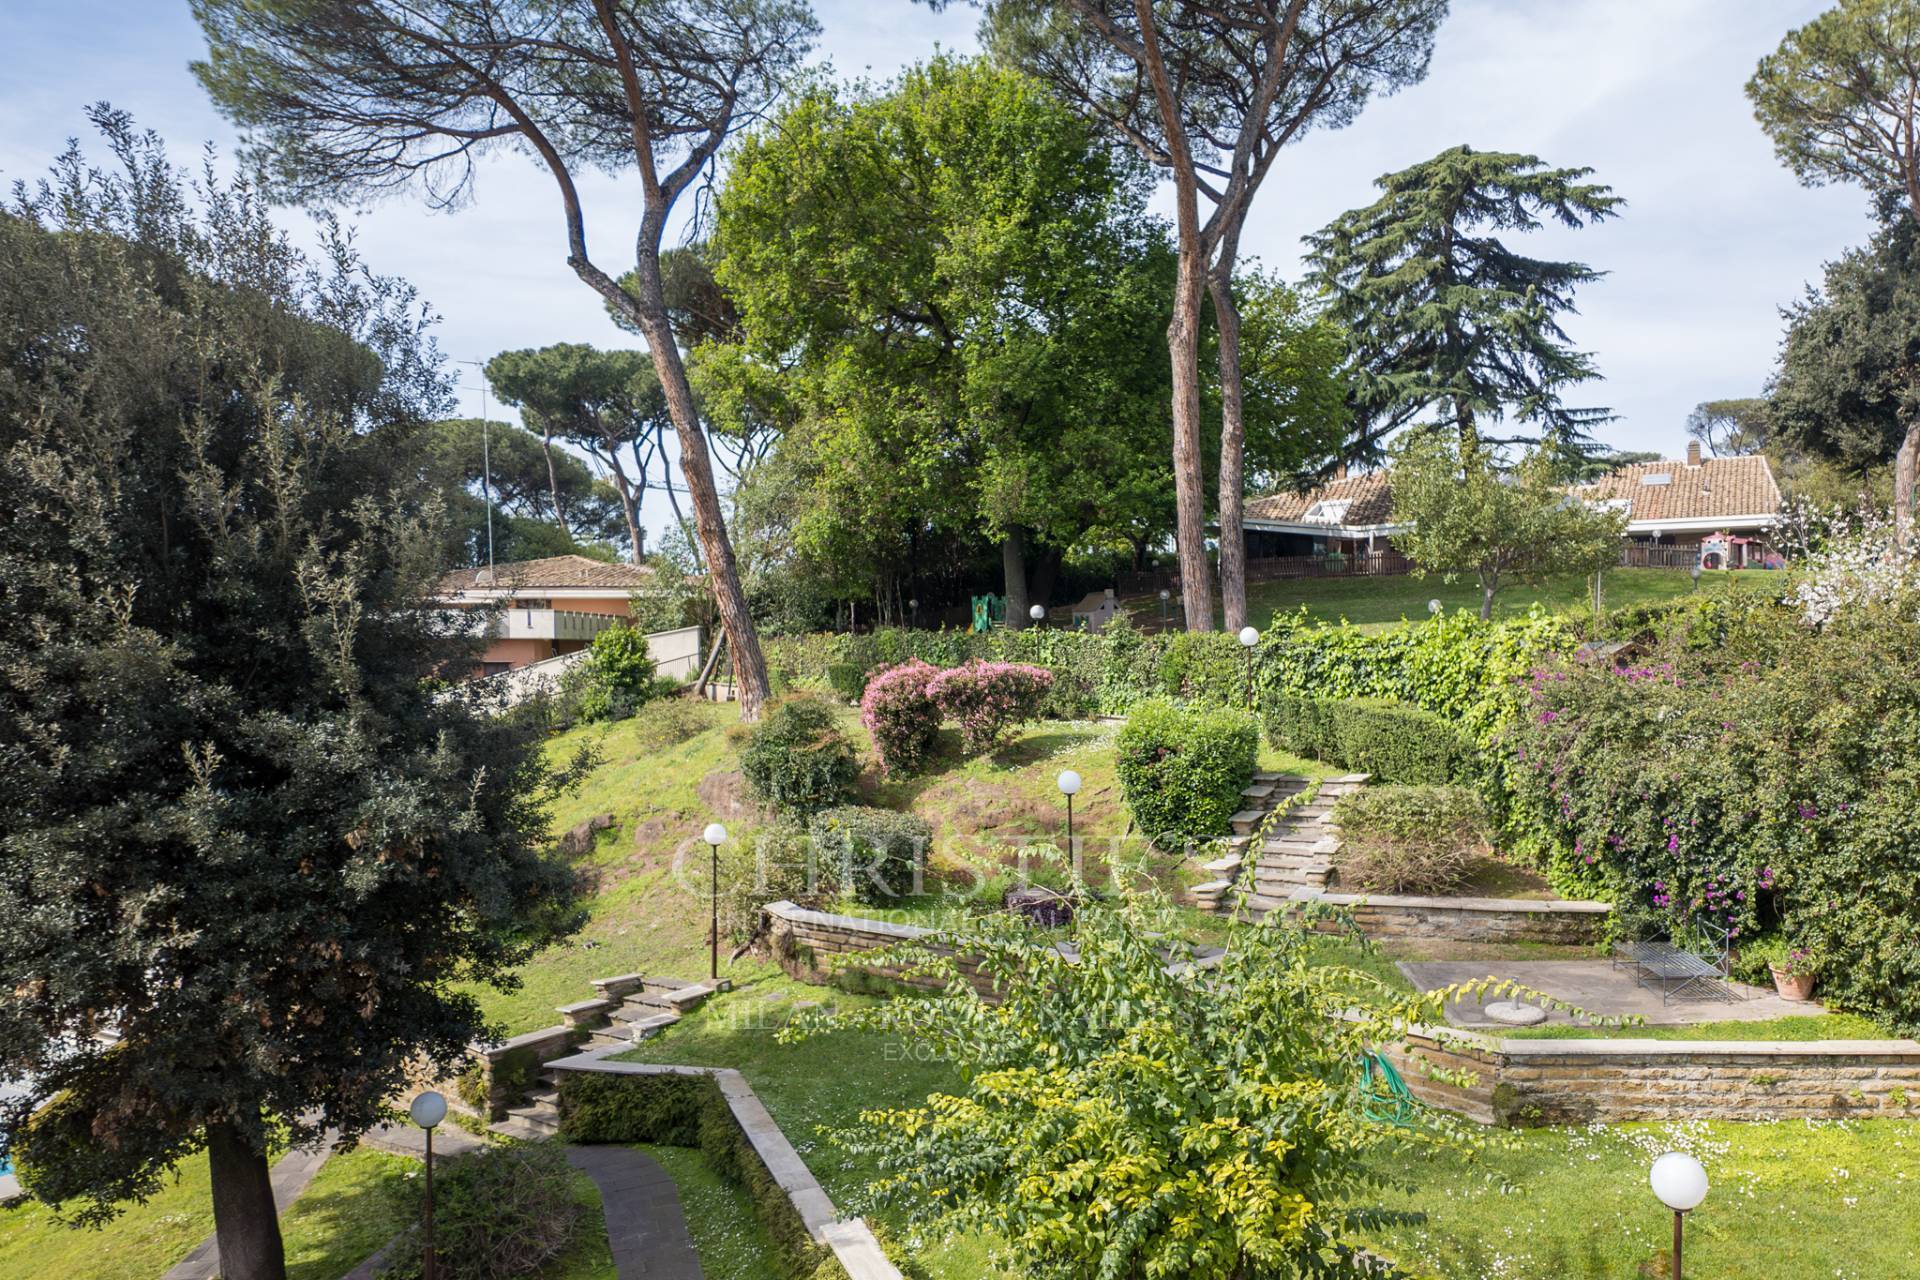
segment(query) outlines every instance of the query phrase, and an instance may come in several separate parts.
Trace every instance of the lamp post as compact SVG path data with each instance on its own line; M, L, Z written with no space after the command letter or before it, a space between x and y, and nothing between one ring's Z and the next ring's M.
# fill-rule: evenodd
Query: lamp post
M1697 558L1696 562L1690 571L1690 575L1692 580L1693 590L1697 592L1699 586L1702 573L1702 565Z
M1253 707L1253 652L1260 639L1260 632L1250 625L1243 628L1238 634L1238 639L1245 652L1245 685L1246 701L1250 711Z
M919 602L916 598L912 598L907 601L910 614L910 625L917 627L917 613Z
M1429 615L1437 618L1441 613L1443 608L1442 602L1437 597L1429 600L1428 605Z
M726 829L720 823L711 823L704 829L703 838L710 847L710 980L717 982L718 923L717 918L718 876L718 849L727 839Z
M433 1130L445 1117L448 1108L444 1096L434 1091L425 1091L415 1097L409 1107L410 1120L425 1131L425 1181L424 1234L422 1264L424 1280L437 1280L437 1261L434 1236L433 1201Z
M1163 626L1169 622L1171 593L1169 589L1163 587L1158 593L1162 609Z
M1029 608L1029 618L1037 625L1043 625L1047 615L1046 607L1042 604L1036 603Z
M1057 778L1057 786L1066 799L1066 816L1068 853L1072 858L1074 850L1073 817L1073 798L1082 788L1083 780L1077 772L1069 769L1061 772Z
M1654 1193L1674 1214L1671 1280L1682 1280L1682 1256L1684 1216L1703 1202L1709 1188L1706 1172L1698 1159L1684 1152L1668 1152L1656 1158L1651 1167L1649 1180Z

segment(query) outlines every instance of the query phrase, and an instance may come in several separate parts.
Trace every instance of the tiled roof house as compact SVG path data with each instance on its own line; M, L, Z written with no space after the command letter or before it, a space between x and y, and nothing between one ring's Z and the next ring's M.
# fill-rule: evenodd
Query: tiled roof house
M1706 567L1740 566L1768 559L1765 537L1777 521L1783 500L1765 456L1703 458L1698 443L1690 444L1685 458L1627 465L1571 491L1584 501L1626 511L1628 542L1651 547L1692 549ZM1392 521L1392 491L1386 471L1341 477L1304 493L1274 495L1248 501L1245 518L1250 556L1304 555L1384 549L1387 537L1402 528Z

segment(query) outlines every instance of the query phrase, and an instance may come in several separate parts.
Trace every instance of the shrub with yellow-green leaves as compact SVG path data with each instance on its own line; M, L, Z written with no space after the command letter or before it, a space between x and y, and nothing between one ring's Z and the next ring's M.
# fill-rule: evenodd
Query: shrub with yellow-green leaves
M1070 958L1052 936L1005 916L973 917L940 937L941 947L902 945L875 959L946 980L942 995L799 1019L780 1034L788 1039L856 1026L908 1036L918 1051L951 1059L967 1085L914 1108L864 1113L859 1127L832 1136L841 1150L878 1171L867 1193L945 1231L980 1229L1007 1241L1019 1274L1053 1280L1143 1276L1207 1280L1379 1274L1356 1249L1363 1230L1406 1218L1377 1207L1399 1152L1498 1141L1473 1125L1417 1106L1397 1117L1367 1097L1361 1062L1367 1049L1392 1042L1413 1022L1438 1023L1446 999L1512 987L1489 982L1405 998L1359 970L1316 962L1311 936L1299 921L1238 925L1217 965L1193 966L1195 946L1162 901L1129 895L1105 901L1083 894ZM976 959L997 990L989 1000L965 979L960 958Z

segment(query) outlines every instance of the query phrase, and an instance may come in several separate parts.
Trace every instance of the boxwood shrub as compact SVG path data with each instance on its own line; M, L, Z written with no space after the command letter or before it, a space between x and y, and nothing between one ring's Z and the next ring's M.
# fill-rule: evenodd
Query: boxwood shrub
M1330 761L1336 754L1331 703L1302 695L1275 693L1266 698L1263 708L1268 741L1275 747L1309 759Z
M1256 767L1259 738L1257 723L1247 712L1223 709L1183 708L1162 699L1137 705L1116 741L1116 765L1124 797L1142 833L1163 847L1224 834Z
M815 698L794 697L777 704L749 733L741 755L741 770L756 799L783 812L806 815L839 803L847 796L859 769L853 748L840 729L834 708Z
M1369 774L1378 782L1409 784L1442 784L1471 775L1471 749L1452 722L1430 712L1403 703L1372 699L1348 699L1330 705L1333 757L1344 767Z
M872 807L844 806L823 811L813 817L809 830L821 878L841 886L848 895L865 904L886 905L896 898L917 892L933 834L931 825L915 815Z

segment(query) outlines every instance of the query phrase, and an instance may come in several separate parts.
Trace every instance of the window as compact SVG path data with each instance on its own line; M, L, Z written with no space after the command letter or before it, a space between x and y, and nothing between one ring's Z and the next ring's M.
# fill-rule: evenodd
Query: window
M1303 516L1304 521L1331 524L1343 521L1351 504L1351 500L1322 500L1314 503Z
M1672 481L1672 473L1661 472L1641 475L1640 482L1642 486L1652 486L1669 485Z

